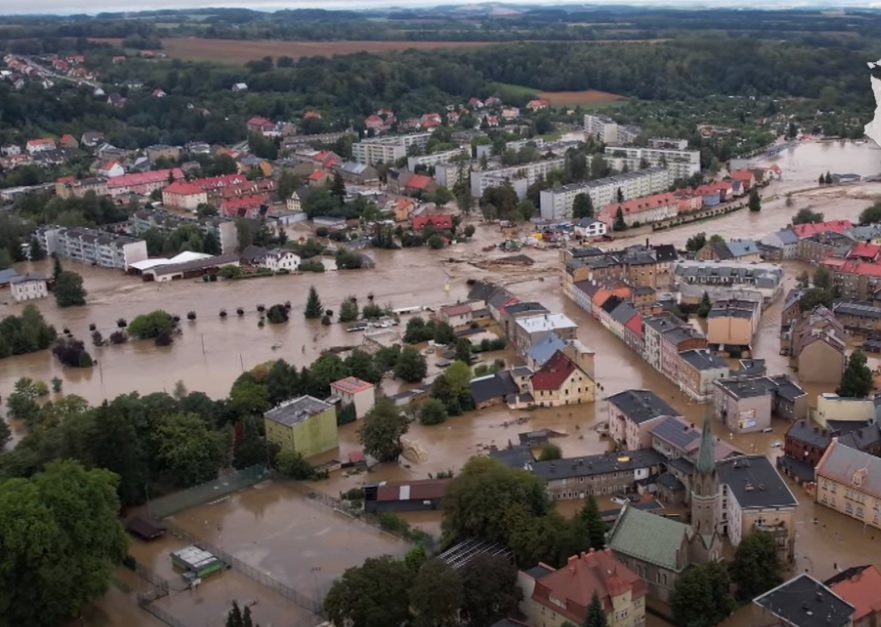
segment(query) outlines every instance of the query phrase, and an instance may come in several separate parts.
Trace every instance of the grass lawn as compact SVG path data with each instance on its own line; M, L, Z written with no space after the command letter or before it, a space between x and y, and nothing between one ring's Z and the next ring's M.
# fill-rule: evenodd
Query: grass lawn
M538 90L524 86L511 84L499 83L493 83L491 86L495 96L496 95L504 101L506 96L511 98L518 97L531 97L538 93Z

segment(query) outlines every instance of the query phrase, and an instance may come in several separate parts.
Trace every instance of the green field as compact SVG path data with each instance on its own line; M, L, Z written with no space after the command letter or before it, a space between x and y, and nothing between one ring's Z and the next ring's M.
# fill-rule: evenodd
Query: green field
M492 83L491 86L493 93L504 101L511 98L519 98L535 96L539 90L524 86L502 83Z

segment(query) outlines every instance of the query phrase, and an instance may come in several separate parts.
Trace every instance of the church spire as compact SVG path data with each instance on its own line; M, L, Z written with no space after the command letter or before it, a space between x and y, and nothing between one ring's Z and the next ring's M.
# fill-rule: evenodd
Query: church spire
M709 474L715 471L714 445L714 441L710 426L709 418L705 418L698 455L696 466L696 471L700 473L705 473Z

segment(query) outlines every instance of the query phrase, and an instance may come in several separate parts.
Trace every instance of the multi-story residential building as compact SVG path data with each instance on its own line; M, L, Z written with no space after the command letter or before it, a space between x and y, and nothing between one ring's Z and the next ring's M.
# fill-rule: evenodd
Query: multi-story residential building
M791 228L785 228L768 235L760 240L759 246L762 250L764 259L771 261L791 260L796 258L798 249L799 238Z
M835 436L833 431L829 429L805 420L799 420L792 423L786 433L783 446L784 454L794 460L807 464L812 468L817 465Z
M669 460L667 471L674 474L684 485L687 491L690 491L691 476L694 471L694 466L697 462L702 438L702 430L678 415L664 418L660 421L655 422L650 429L651 447ZM720 460L745 454L723 439L712 436L714 459ZM684 495L686 503L690 502L690 496L688 492ZM681 460L689 464L673 464L677 460Z
M619 210L626 225L630 227L661 221L678 215L680 200L674 193L666 192L619 202L613 202L603 207L597 214L597 219L606 225L608 229L613 229Z
M854 627L855 608L825 585L805 572L753 599L752 625L791 627Z
M881 264L864 262L852 259L828 258L821 261L821 265L829 268L832 274L832 280L833 288L840 294L843 299L850 300L865 301L872 300L881 287Z
M283 403L264 414L264 424L267 441L277 444L282 449L294 450L305 457L313 456L336 448L338 444L337 417L334 405L307 395Z
M672 180L687 179L701 172L699 151L674 148L640 147L632 147L613 145L607 145L605 149L606 162L619 171L626 169L633 171L638 169L647 162L650 167L665 167L670 171Z
M740 352L751 350L752 339L758 330L761 319L762 308L760 302L733 298L716 300L712 305L707 317L707 339L709 346L718 351L729 352L736 350Z
M629 450L646 449L651 447L651 427L665 418L672 416L678 416L679 412L674 409L653 392L649 390L627 390L608 397L607 402L609 437L624 448Z
M731 369L729 365L707 349L690 349L679 352L680 361L677 370L679 388L693 401L699 403L708 403L712 398L714 381L730 376Z
M525 354L532 346L552 332L562 339L577 339L577 324L565 315L560 313L551 314L539 314L523 318L518 318L513 326L513 337L509 338L521 354Z
M641 315L632 302L628 301L620 301L616 298L606 301L611 305L616 302L613 306L608 307L608 316L601 315L600 322L626 344L630 349L640 355L643 350L643 324Z
M543 563L518 575L518 585L522 592L521 610L531 625L546 627L560 627L565 623L584 625L586 620L589 606L595 594L599 599L609 627L643 627L645 623L645 607L646 587L640 577L615 557L611 550L591 551L570 557L564 566L557 571Z
M634 493L637 489L637 482L643 481L660 474L665 457L650 448L551 461L540 461L529 464L532 472L546 481L548 494L554 500L584 499L588 496L612 495L619 493Z
M540 193L540 206L542 218L552 220L571 219L574 201L576 196L583 193L589 196L594 207L603 207L619 200L619 192L622 201L656 194L667 190L671 183L670 172L665 168L648 168L582 183L574 183L545 190Z
M48 297L47 279L46 275L40 272L27 273L27 274L14 276L9 279L10 291L13 298L16 302L22 302L44 298Z
M451 162L460 159L467 161L470 160L470 154L466 149L460 148L438 152L426 155L410 156L407 159L407 166L409 170L415 171L418 166L428 167L435 166L439 164Z
M828 258L845 258L848 252L854 246L854 241L847 235L833 231L828 231L814 234L800 239L797 245L797 259L807 262L818 263Z
M707 244L696 254L696 258L702 260L738 261L747 263L762 262L762 251L757 242L747 239L735 239L729 241L711 245Z
M650 365L674 383L678 383L680 379L679 368L681 360L680 353L687 350L707 348L707 340L705 336L692 326L671 315L658 315L643 317L643 359Z
M208 193L197 184L184 181L176 181L163 189L162 193L163 205L165 206L194 212L202 204L207 204L208 200Z
M815 501L823 505L853 518L865 524L881 530L881 458L846 446L834 438L816 467L816 486Z
M352 157L354 161L368 165L376 165L382 163L393 163L398 160L407 157L410 146L415 146L421 151L425 149L432 133L413 133L413 134L365 139L352 145Z
M877 397L861 398L842 397L834 393L820 393L816 399L816 405L811 416L818 425L827 426L831 420L836 425L843 423L850 423L858 425L863 425L876 420L877 411L881 402L881 396Z
M470 183L472 196L476 198L480 197L486 189L500 186L506 182L510 182L521 199L525 197L526 189L540 177L546 177L551 171L564 168L565 158L555 158L491 170L478 170L470 172Z
M593 402L595 398L595 383L589 374L582 369L579 365L562 350L560 350L552 357L537 371L530 377L528 388L533 398L534 404L540 407L551 407Z
M769 427L771 423L773 382L766 377L744 378L733 377L714 381L713 396L714 417L725 425L733 433L742 433L757 432Z
M799 372L799 380L805 383L821 383L837 385L840 381L846 362L847 334L841 322L836 319L833 312L825 307L819 306L808 315L796 322L789 334L789 350L790 364Z
M196 225L206 235L210 233L219 242L221 255L232 254L238 250L238 231L234 219L227 217L214 216L199 219L195 217L179 215L156 207L139 209L130 218L131 233L137 237L143 236L146 231L152 228L166 233L185 225Z
M588 114L584 116L584 130L586 135L599 141L605 144L615 144L626 145L631 143L636 140L641 131L639 127L619 124L607 116L601 115Z
M781 265L766 263L748 263L737 261L714 261L680 260L673 264L671 287L679 291L684 302L698 303L706 291L712 301L730 296L733 288L741 291L758 292L766 303L772 302L780 296L783 290L784 270Z
M532 317L541 314L549 314L552 312L542 304L535 301L529 301L527 302L517 302L507 305L501 310L499 323L503 332L506 337L513 337L517 319Z
M848 332L866 335L881 331L881 309L878 305L839 300L833 303L832 310L835 316ZM783 321L784 327L787 321Z
M353 405L356 419L362 418L372 409L375 402L375 385L352 376L332 382L330 385L332 395L338 398L341 406Z
M687 524L626 505L608 534L607 545L618 559L639 575L647 587L648 593L652 598L667 603L676 582L685 570L691 566L718 560L721 554L722 542L717 532L703 537Z
M103 267L127 270L131 264L148 258L146 242L140 239L82 227L67 228L63 227L49 227L42 230L42 241L44 249L48 254L75 260L84 263Z

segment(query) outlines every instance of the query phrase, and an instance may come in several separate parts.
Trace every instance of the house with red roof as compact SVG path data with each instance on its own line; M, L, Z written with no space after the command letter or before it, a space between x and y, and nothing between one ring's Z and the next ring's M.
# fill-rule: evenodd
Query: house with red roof
M194 212L200 204L208 204L208 198L207 191L197 184L193 182L188 182L184 180L172 182L162 190L162 199L164 207L180 209Z
M125 170L118 161L107 161L99 165L96 172L100 176L111 178L121 176L125 174Z
M846 256L847 259L852 259L870 263L877 263L881 254L881 246L864 242L856 242L848 252Z
M592 548L589 552L569 557L567 563L557 570L544 563L518 574L518 585L521 589L523 600L520 605L529 625L558 626L566 622L578 625L586 624L588 608L594 596L598 597L609 627L641 625L645 624L646 584L637 574L618 559L611 549L596 551Z
M500 123L499 118L495 115L489 115L485 117L485 121L488 127L498 127Z
M319 120L323 118L319 112L310 110L305 112L302 116L304 120L311 119L317 119Z
M374 115L367 116L364 120L365 128L376 131L381 131L386 129L386 122L378 114L372 114Z
M317 169L308 175L307 179L308 185L312 186L316 186L325 185L330 179L330 173L325 170L321 169Z
M276 131L276 124L264 117L260 116L252 116L246 123L246 128L249 134L261 134L266 137L280 135Z
M854 627L871 627L881 624L881 572L875 565L865 565L845 569L824 582L836 595L854 607L853 623Z
M432 177L420 174L413 174L405 178L402 176L403 181L399 183L402 192L413 195L422 193L422 194L434 192L437 188L437 184Z
M800 240L817 234L830 232L841 233L853 228L853 224L847 220L833 220L829 221L814 223L805 223L791 226L790 228Z
M753 171L744 169L736 170L730 173L730 177L732 180L740 182L743 187L744 193L749 191L757 182Z
M260 215L261 208L265 207L268 208L271 202L271 197L267 194L254 194L254 195L231 197L225 198L220 201L219 210L220 215L231 217L256 218Z
M468 303L459 303L440 308L440 319L454 328L464 328L469 326L473 317L473 313L472 306Z
M373 407L375 403L375 385L371 383L351 376L330 383L331 394L335 401L340 404L340 409L349 405L354 406L356 420L364 417Z
M442 116L437 113L428 113L421 116L421 120L420 120L422 128L433 128L438 126L442 124Z
M160 88L155 88L157 89L154 89L151 95L155 98L164 98L168 95L165 91Z
M451 215L447 214L424 214L413 218L411 224L412 229L417 232L429 226L439 230L451 230L453 226L453 220Z
M632 227L635 223L646 224L663 220L678 215L679 209L679 200L675 194L667 192L633 199L618 203L611 203L603 207L597 215L597 219L605 224L611 229L616 219L619 208L626 224Z
M538 370L531 376L529 383L529 390L534 400L535 405L542 407L552 407L593 402L595 398L595 381L560 349Z
M181 168L173 168L136 173L132 173L106 180L107 193L112 197L128 194L148 195L155 190L163 188L171 182L186 178Z
M342 158L334 152L329 150L325 150L316 153L311 159L325 169L330 169L333 167L342 163Z
M33 155L39 152L55 150L57 149L55 140L51 138L40 138L38 139L31 139L26 144L26 149L29 154Z
M526 106L529 110L534 112L548 108L549 104L550 104L548 100L544 99L536 99L528 102Z
M79 146L79 142L70 134L65 134L59 139L59 144L62 148L71 149L77 149Z

